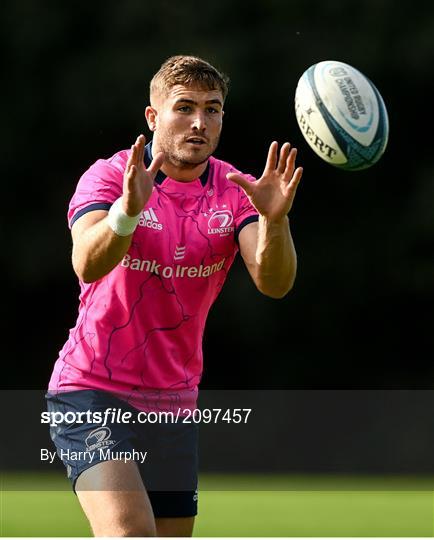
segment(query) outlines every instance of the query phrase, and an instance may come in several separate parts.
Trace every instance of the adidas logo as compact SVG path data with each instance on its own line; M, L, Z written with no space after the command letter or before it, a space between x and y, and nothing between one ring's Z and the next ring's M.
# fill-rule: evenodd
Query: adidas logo
M163 230L163 225L159 221L152 207L147 209L143 211L139 221L139 226L150 228L157 230Z

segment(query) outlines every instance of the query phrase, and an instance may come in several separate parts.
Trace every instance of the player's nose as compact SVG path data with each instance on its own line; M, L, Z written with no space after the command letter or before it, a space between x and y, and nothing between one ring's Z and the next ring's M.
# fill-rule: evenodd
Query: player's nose
M201 111L197 111L192 121L192 125L193 129L197 130L202 131L206 129L206 121L205 114Z

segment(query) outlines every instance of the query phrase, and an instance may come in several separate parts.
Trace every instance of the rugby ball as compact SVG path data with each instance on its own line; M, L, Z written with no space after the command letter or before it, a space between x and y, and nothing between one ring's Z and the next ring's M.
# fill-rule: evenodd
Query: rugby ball
M387 144L389 128L388 116L382 97L372 82L354 67L339 61L323 61L313 65L304 72L297 85L295 96L295 107L297 122L308 144L323 160L337 167L347 170L358 170L367 168L376 163L384 152Z

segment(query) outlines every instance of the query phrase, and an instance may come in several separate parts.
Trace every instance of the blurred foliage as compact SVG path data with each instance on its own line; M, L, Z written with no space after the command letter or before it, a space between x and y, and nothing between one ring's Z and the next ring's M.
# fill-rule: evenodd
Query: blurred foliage
M430 3L397 4L391 0L367 0L354 4L334 0L326 3L274 0L228 1L213 3L130 0L56 2L48 0L3 0L0 10L1 40L4 62L2 142L5 204L2 212L8 248L2 251L8 287L5 293L9 324L5 358L20 359L9 370L4 386L45 386L55 357L75 319L78 287L69 264L71 243L66 223L66 208L80 174L94 161L129 146L144 126L143 112L148 100L148 82L165 58L175 53L200 54L230 75L232 83L226 106L225 127L217 155L258 176L261 172L270 140L289 140L299 148L299 160L306 170L290 219L299 257L299 273L295 289L285 300L273 301L257 293L240 261L236 264L225 290L212 310L205 338L205 386L334 387L433 387L433 368L423 362L433 354L434 255L433 164L429 128L432 115L434 9ZM326 165L308 148L297 127L292 101L299 76L312 64L325 59L337 59L353 64L376 83L388 107L391 129L388 149L380 162L368 171L345 173ZM21 377L23 363L28 377ZM18 347L25 338L26 348Z

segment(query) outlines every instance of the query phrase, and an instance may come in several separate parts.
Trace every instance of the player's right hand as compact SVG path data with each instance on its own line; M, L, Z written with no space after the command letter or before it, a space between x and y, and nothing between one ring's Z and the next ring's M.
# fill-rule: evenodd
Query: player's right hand
M144 159L145 137L140 134L136 141L132 146L131 151L124 174L123 183L122 205L124 212L131 217L139 214L143 209L150 197L153 189L154 179L164 160L164 154L160 152L154 156L153 160L148 169L145 168Z

